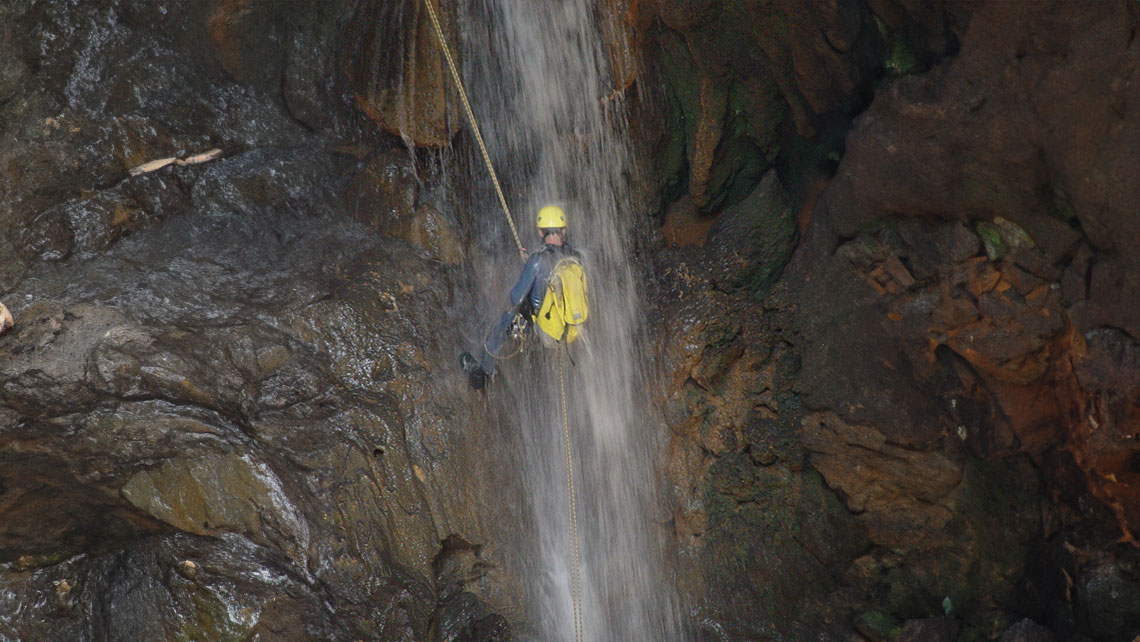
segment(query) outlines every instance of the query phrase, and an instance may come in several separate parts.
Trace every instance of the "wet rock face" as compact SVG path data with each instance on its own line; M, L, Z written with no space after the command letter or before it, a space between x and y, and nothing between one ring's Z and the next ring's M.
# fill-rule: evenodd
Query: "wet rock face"
M443 493L417 490L435 484L435 466L467 450L459 424L442 419L465 415L463 400L432 393L426 377L440 347L412 322L442 303L444 274L426 275L416 254L403 245L378 245L347 219L330 228L334 159L289 152L251 152L220 163L195 180L188 213L155 229L141 231L85 262L44 263L30 271L14 294L22 324L0 345L0 389L4 392L3 485L5 587L64 581L77 588L52 631L63 633L88 618L114 632L111 639L135 639L117 618L128 612L167 634L145 639L171 639L170 610L213 630L245 635L277 626L271 615L277 607L310 614L302 628L280 631L281 639L348 638L374 626L388 637L428 635L442 588L430 563L442 548L439 532L454 529L475 542L486 538L471 518L467 475L447 476ZM484 560L474 574L449 581L451 619L487 612L466 586L484 581L494 561ZM205 602L193 596L210 589L210 573L233 583L244 573L284 575L298 590L260 581L239 583ZM107 556L140 555L150 561L130 562L127 575L102 566ZM13 631L34 631L34 609L4 623ZM178 572L186 559L208 570L186 580ZM250 550L253 561L238 563L228 549L237 546ZM160 597L145 597L126 587L141 580ZM391 577L383 583L361 584L359 577ZM150 559L156 546L172 549L165 557ZM295 596L283 603L276 597L282 589ZM364 538L346 542L346 531Z
M341 61L342 70L350 79L352 92L357 106L388 132L402 136L411 143L422 146L439 147L448 145L466 118L435 26L423 2L391 2L387 0L366 0L356 3L347 29L346 52ZM455 4L441 1L435 13L456 68L461 69L459 40L456 34Z
M176 536L172 537L145 537L127 542L119 551L94 558L79 557L37 569L38 561L6 572L5 591L0 601L5 611L4 631L21 639L120 639L124 640L227 639L248 635L255 639L314 639L330 626L327 615L315 606L319 599L303 579L276 571L266 571L275 564L264 552L237 539L217 541ZM39 617L19 616L33 603Z
M667 416L673 435L668 472L677 492L676 533L691 573L685 588L721 634L735 640L762 637L899 639L1131 639L1137 625L1113 606L1133 593L1137 492L1136 346L1134 256L1119 249L1133 237L1140 176L1133 149L1139 148L1137 7L1129 3L1061 3L1046 17L1024 3L868 3L862 8L878 22L884 75L868 108L855 119L835 176L814 206L801 213L802 239L775 284L761 284L763 305L745 305L720 277L739 268L739 256L712 242L715 222L700 242L657 253ZM694 33L732 13L728 3L707 2L671 13L659 2L659 18L692 53ZM783 230L768 224L764 240L780 239ZM719 218L733 209L709 200ZM768 608L760 623L747 615ZM699 133L700 116L686 120ZM741 243L758 252L764 243Z
M331 92L328 53L338 23L321 8L293 13L261 4L243 7L238 17L220 18L210 8L222 11L235 3L197 3L177 9L158 3L101 1L66 7L40 2L6 3L0 35L5 80L0 106L6 144L0 159L2 243L5 256L17 256L24 261L5 261L0 270L0 287L10 289L23 270L25 261L62 259L72 254L104 249L114 238L166 216L177 214L183 205L178 176L155 177L162 188L143 187L138 180L122 184L130 169L159 158L191 155L218 147L226 151L295 143L309 130L343 132L351 118ZM213 48L206 27L212 18L236 27L244 19L258 24L241 38L248 51L238 60L225 47ZM324 31L295 28L298 24L325 24ZM299 96L302 81L311 95ZM254 79L235 83L234 77ZM289 33L288 47L280 42Z
M873 78L884 54L883 37L867 2L778 3L741 1L679 2L660 0L639 4L638 25L647 50L654 52L643 75L653 78L663 95L666 130L659 133L654 163L667 181L666 199L685 192L700 209L714 213L723 202L739 200L771 165L789 137L813 138L834 128L835 117L841 120L865 101ZM942 23L930 26L935 34L945 31ZM930 52L934 58L945 52Z
M1096 8L1074 4L1035 23L1019 12L1028 9L998 2L975 13L958 59L927 75L899 81L879 97L853 130L844 164L821 208L827 216L824 226L840 237L860 236L837 251L876 292L867 292L867 316L883 317L868 308L886 306L887 323L877 327L907 354L905 364L887 357L885 361L947 397L958 408L973 445L981 452L1020 450L1039 456L1050 448L1070 451L1087 471L1092 492L1116 512L1127 539L1136 531L1136 473L1128 462L1139 447L1135 430L1136 383L1126 375L1140 337L1130 296L1134 257L1118 245L1135 237L1133 215L1140 190L1132 149L1140 140L1140 117L1126 108L1139 94L1127 79L1137 67L1136 6L1113 2ZM920 236L938 229L965 240L960 255L949 255ZM982 241L986 255L966 256L971 232ZM1016 22L1027 26L996 39L991 31ZM874 241L860 229L886 223ZM829 388L852 377L819 376ZM916 223L929 218L967 222L965 227L935 222ZM969 424L984 417L980 433Z
M502 463L482 452L488 422L463 394L462 379L438 368L453 361L454 338L432 320L451 304L456 273L458 213L420 198L418 179L441 171L428 160L388 149L337 91L332 71L347 14L340 4L220 2L180 4L111 1L73 4L14 2L0 9L0 294L18 322L0 338L0 638L143 640L202 639L512 639L504 613L520 613L517 588L500 557L519 543L493 534L511 497L503 494ZM148 161L215 149L223 153L202 163L175 162L143 174L129 171ZM377 148L379 161L361 160L356 143ZM349 187L373 179L373 192ZM396 193L410 209L391 208Z

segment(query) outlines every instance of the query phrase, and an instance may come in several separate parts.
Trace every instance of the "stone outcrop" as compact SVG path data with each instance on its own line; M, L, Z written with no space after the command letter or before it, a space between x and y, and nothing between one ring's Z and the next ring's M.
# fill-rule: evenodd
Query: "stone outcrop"
M780 635L792 638L860 636L871 640L990 638L1064 639L1128 639L1139 623L1093 586L1133 595L1136 521L1136 350L1134 257L1120 249L1132 240L1139 178L1140 118L1136 117L1139 11L1130 3L1060 3L1045 17L1027 3L868 3L863 9L878 23L884 75L868 108L854 120L833 180L820 197L792 189L802 204L796 253L775 284L759 284L763 303L748 305L719 276L740 269L734 254L708 241L715 229L676 204L664 224L671 247L659 253L664 328L662 357L670 382L665 401L674 435L670 471L677 493L676 536L695 567L688 593L737 640ZM731 13L727 3L707 3L660 19L680 34ZM713 585L757 596L755 602L724 597ZM745 614L762 603L772 609L760 624ZM767 224L765 240L782 238L784 228ZM711 213L724 217L731 210L713 199ZM782 177L795 165L776 158ZM801 153L785 144L780 155ZM776 613L807 613L783 620Z
M687 3L660 0L639 3L637 20L654 76L661 86L644 92L662 92L668 128L657 135L654 165L666 183L666 198L687 192L697 207L714 213L722 202L740 199L774 161L790 128L806 139L832 129L834 117L849 113L866 100L875 71L882 58L882 41L871 12L863 2L817 3L780 3L737 1Z
M386 131L405 138L409 143L420 146L439 147L448 145L466 119L438 35L423 2L390 2L383 0L368 0L356 3L347 31L344 54L340 61L343 73L347 74L357 106ZM455 30L455 5L451 2L437 2L436 13L456 65L461 65L459 42Z
M0 340L0 638L47 639L511 639L522 612L518 572L501 552L521 546L500 526L519 522L495 511L510 510L503 463L481 454L490 422L462 395L462 378L436 367L452 361L453 337L424 322L449 304L454 264L464 256L452 232L462 221L455 209L420 196L417 176L432 176L406 149L396 152L379 129L354 129L370 122L333 88L344 6L230 2L186 4L94 2L55 11L38 2L0 7L0 292L20 322ZM140 174L130 171L151 160L188 157L215 147L224 153L201 164L173 162Z

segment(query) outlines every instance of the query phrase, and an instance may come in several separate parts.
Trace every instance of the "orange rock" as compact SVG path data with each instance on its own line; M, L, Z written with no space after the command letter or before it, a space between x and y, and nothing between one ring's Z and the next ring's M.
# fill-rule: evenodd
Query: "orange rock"
M998 284L1001 279L1001 275L985 257L977 257L967 262L967 290L975 297L979 297L984 293L993 290Z
M716 218L701 216L693 205L692 200L687 197L683 197L670 206L666 212L662 228L662 232L668 245L681 247L692 245L703 246L707 238L708 233Z
M361 24L354 46L361 48L351 68L346 70L356 103L362 112L388 132L411 141L417 146L438 147L447 145L466 121L442 48L429 16L420 3L415 3L415 12L409 12L408 17L396 20L378 20L375 12L361 11L353 20ZM440 1L438 14L445 37L454 57L458 51L454 20L454 4ZM397 54L384 48L398 42L403 51ZM380 61L401 60L403 65L386 65Z
M707 202L708 198L707 189L715 153L721 139L725 111L727 106L728 88L723 78L713 79L702 75L699 96L700 114L695 133L688 150L690 171L689 182L689 193L695 205L702 208Z
M612 95L622 92L632 84L637 75L638 71L634 26L638 12L638 0L602 0L598 10L602 35L609 59L612 73L613 91Z
M248 0L222 0L214 9L207 22L207 28L218 52L222 68L236 80L241 81L243 77L243 71L241 61L239 39L233 28L242 14L248 11Z

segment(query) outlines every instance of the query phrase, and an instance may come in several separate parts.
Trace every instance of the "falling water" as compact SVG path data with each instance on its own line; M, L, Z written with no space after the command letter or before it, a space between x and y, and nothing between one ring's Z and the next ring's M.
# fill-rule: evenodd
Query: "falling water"
M586 640L660 641L684 639L669 571L661 551L661 519L654 514L657 503L656 446L662 423L650 409L644 290L629 258L635 218L629 181L635 170L620 104L604 100L613 89L593 3L586 0L487 0L460 4L459 31L464 53L464 74L480 124L510 200L525 245L536 247L533 217L540 206L556 202L567 211L571 241L582 251L590 282L591 314L587 337L572 345L563 367L572 444L582 585L583 634ZM532 558L525 561L536 638L544 640L574 640L570 529L560 396L559 359L556 352L542 349L535 340L523 357L504 363L488 394L516 441L534 529ZM488 188L478 233L484 252L486 316L500 314L506 303L505 289L520 267L503 218Z

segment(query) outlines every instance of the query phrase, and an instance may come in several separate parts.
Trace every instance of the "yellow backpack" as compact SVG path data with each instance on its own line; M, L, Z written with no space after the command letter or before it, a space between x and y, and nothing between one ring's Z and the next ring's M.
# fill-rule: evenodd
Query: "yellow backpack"
M579 328L588 318L588 302L586 276L580 263L574 258L562 258L552 269L543 301L535 320L541 330L556 341L568 343L572 342L579 336Z

